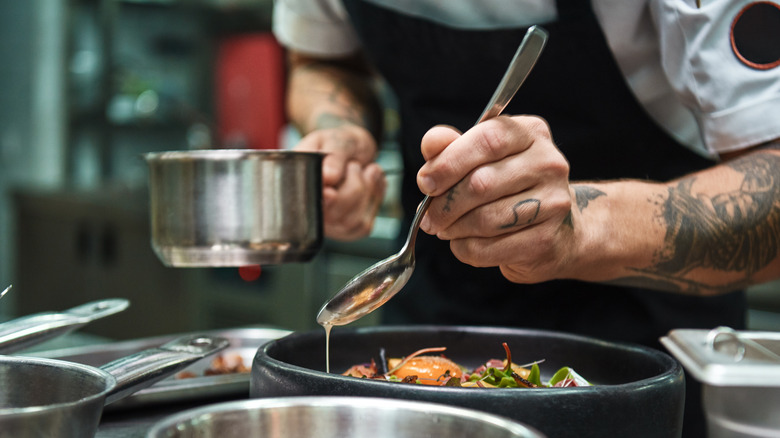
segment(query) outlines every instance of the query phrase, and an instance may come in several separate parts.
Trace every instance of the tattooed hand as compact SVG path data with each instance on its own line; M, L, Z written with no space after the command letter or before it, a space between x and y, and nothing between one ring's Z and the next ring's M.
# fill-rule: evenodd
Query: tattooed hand
M671 182L626 180L571 184L568 180L568 165L551 140L547 126L540 119L522 116L499 118L482 123L462 135L448 127L434 127L423 138L421 148L427 161L418 174L418 184L423 192L436 197L421 225L422 230L449 241L453 254L464 263L479 267L499 266L505 278L520 284L567 278L642 287L681 293L708 295L727 292L780 277L780 146L775 142L734 159Z
M323 163L323 214L325 235L331 238L341 240L354 240L368 235L384 196L386 184L384 173L379 165L373 162L376 149L375 140L366 129L352 124L341 125L317 130L305 136L297 146L296 150L320 151L327 153Z
M553 143L547 124L539 118L524 116L502 116L479 124L462 135L448 127L438 126L428 131L422 140L422 152L427 162L418 172L418 185L423 192L436 197L422 222L421 229L449 241L453 254L462 262L478 267L499 266L506 277L514 282L536 282L552 279L561 273L577 235L574 226L580 211L572 208L576 195L568 180L568 163Z

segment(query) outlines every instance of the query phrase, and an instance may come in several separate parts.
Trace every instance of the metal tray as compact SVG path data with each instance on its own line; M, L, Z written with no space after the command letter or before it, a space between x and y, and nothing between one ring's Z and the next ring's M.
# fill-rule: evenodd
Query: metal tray
M703 383L715 386L738 387L752 386L765 387L780 387L780 332L738 331L725 327L719 327L711 330L691 329L673 329L666 337L661 337L661 342L684 367L690 374Z
M205 376L204 374L211 365L216 356L210 356L199 361L184 370L194 373L196 377L186 378L170 377L107 406L105 410L118 410L162 403L190 401L231 396L248 396L250 378L249 373L239 373ZM35 352L35 356L59 359L99 367L116 359L142 350L160 345L182 335L178 334L87 346ZM246 367L251 368L253 358L259 347L269 341L285 336L291 332L287 330L272 328L238 328L232 329L197 332L199 333L223 337L230 341L230 346L218 354L225 356L240 355Z

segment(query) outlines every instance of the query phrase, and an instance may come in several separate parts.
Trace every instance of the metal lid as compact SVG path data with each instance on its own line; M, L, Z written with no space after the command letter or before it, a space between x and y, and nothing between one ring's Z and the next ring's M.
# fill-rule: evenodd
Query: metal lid
M711 330L691 329L678 329L670 331L667 337L662 337L660 341L691 375L703 383L715 386L747 386L780 387L780 332L736 331L727 327L719 327Z

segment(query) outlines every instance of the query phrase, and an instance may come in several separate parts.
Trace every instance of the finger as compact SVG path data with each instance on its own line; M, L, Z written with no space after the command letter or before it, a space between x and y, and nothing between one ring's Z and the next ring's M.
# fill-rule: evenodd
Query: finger
M427 131L424 135L421 141L421 151L424 159L427 161L438 155L451 143L460 136L460 132L451 126L437 125Z
M347 162L351 160L355 160L363 164L367 164L373 162L376 151L375 141L368 131L363 128L352 125L335 128L318 130L305 135L294 149L302 151L316 151L328 154L323 161L322 173L324 186L338 186L344 180Z
M485 238L474 237L450 240L450 248L454 256L462 262L476 267L511 266L518 272L527 272L539 278L545 277L561 260L561 249L560 244L567 241L567 234L571 234L567 227L554 226L550 222L531 227L520 233L503 234L498 236Z
M564 191L543 189L530 190L518 195L510 196L491 202L469 211L448 227L443 229L436 234L440 239L451 240L473 237L495 237L507 234L521 232L527 228L542 224L548 221L559 223L571 212L571 198Z
M369 216L369 220L372 222L383 202L387 184L385 175L383 170L377 163L373 163L364 169L364 180L367 182L370 193L368 200L370 207L366 211L366 215Z
M330 153L324 157L322 165L322 177L324 186L337 187L342 184L342 183L346 177L347 169L347 164L349 160L346 155L339 153Z
M326 213L326 232L332 237L344 240L352 240L367 235L371 230L376 212L381 204L381 196L375 196L375 185L384 185L384 175L378 165L373 164L365 168L355 161L350 161L347 166L347 176L343 185L339 188L338 195Z
M480 123L455 140L435 157L425 163L418 173L418 184L423 192L432 196L438 196L450 189L470 172L479 166L500 160L510 155L526 151L535 141L550 141L549 128L543 120L537 117L523 116L510 117L502 116Z
M540 142L519 154L511 155L499 161L483 165L472 171L445 194L434 199L425 221L421 225L426 232L438 235L443 230L451 226L457 220L471 211L502 199L514 200L507 208L526 199L533 197L528 190L536 190L547 197L556 196L553 200L569 199L568 180L569 169L568 162L555 145L550 142ZM555 190L561 191L555 196ZM521 209L529 206L524 204Z
M346 164L345 173L345 177L342 182L336 189L336 195L330 204L327 213L331 222L341 222L348 219L350 215L359 206L363 188L362 180L362 173L360 164L354 161L351 161Z

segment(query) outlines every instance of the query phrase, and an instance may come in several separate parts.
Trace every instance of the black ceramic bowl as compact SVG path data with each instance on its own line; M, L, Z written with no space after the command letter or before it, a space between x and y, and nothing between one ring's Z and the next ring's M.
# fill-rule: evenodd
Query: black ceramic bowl
M489 412L530 425L549 437L677 437L681 435L684 400L684 380L682 367L666 353L637 345L607 342L597 339L556 332L524 329L428 326L380 327L366 328L335 328L332 333L330 347L331 375L325 372L325 330L292 334L270 342L259 349L253 362L250 389L251 397L269 397L307 395L328 395L378 397L418 400L447 404ZM522 364L542 360L542 381L563 366L570 366L594 385L589 387L517 389L489 389L440 387L384 382L340 376L342 372L352 365L378 359L379 348L384 348L388 357L403 357L421 348L447 346L446 356L471 369L492 358L504 358L503 341L511 348L513 362Z

